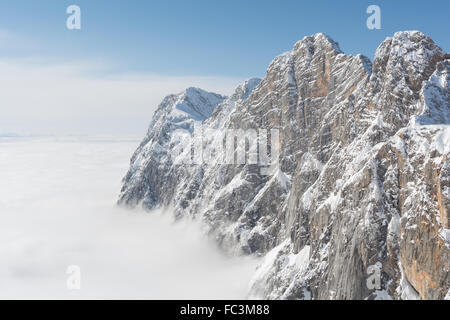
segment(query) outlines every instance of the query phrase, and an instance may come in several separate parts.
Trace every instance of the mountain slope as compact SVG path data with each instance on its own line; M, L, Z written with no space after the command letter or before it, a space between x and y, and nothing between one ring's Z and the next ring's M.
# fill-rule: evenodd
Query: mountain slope
M277 299L413 299L443 299L449 291L450 247L448 213L450 209L450 166L448 158L450 139L449 57L428 37L417 31L405 31L385 40L377 50L373 64L365 57L344 55L336 42L322 33L307 37L296 43L292 50L276 57L270 65L264 80L252 79L237 88L230 98L204 92L191 100L189 90L180 95L167 97L156 112L148 133L133 157L118 203L134 206L141 202L149 209L159 206L173 206L178 216L189 216L202 219L221 247L230 252L266 255L265 261L251 283L250 296ZM221 151L211 152L207 160L193 163L191 147L186 148L183 140L194 133L196 126L203 129L203 149L212 150L225 142L219 132L233 129L248 130L279 129L279 158L269 175L263 174L257 164L225 164ZM381 268L381 282L379 288L369 288L367 282L372 266Z

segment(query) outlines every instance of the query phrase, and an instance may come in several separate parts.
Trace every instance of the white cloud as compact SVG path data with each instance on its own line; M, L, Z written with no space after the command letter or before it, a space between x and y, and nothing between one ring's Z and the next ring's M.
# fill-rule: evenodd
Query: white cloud
M129 158L139 142L119 142L72 139L22 139L0 139L0 167L7 169L1 171L0 188L0 280L1 286L0 299L19 298L45 299L49 298L68 299L88 298L161 299L236 299L245 298L247 285L258 262L249 258L228 258L222 255L217 248L202 235L198 226L192 223L173 224L167 215L156 212L149 214L137 211L128 211L113 206L120 187L120 180L127 170ZM69 265L78 265L81 269L81 291L69 291L66 286L67 277L66 270Z
M153 74L140 75L136 74L119 74L111 75L110 66L99 63L74 63L52 64L37 60L0 59L0 133L12 132L21 134L48 133L64 134L109 133L144 133L157 106L166 95L180 92L188 87L193 86L223 94L231 94L235 88L243 79L220 77L182 76L169 76Z

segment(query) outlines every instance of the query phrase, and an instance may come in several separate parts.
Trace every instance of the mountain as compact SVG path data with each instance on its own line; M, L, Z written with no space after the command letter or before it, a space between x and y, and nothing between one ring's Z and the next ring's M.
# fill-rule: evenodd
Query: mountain
M155 113L147 135L131 159L131 166L123 182L119 203L132 207L141 203L147 208L172 207L177 217L189 217L203 220L209 233L226 252L263 255L264 262L255 273L250 286L249 297L273 299L439 299L450 298L450 233L449 226L450 196L450 129L449 56L427 36L417 31L404 31L386 39L377 49L373 63L362 55L345 55L334 40L321 33L301 39L292 50L273 59L263 80L251 79L238 87L232 96L226 97L191 88L180 94L166 97ZM248 151L248 162L224 162L226 139L220 132L237 132L237 147L230 156L239 158L239 138L249 138L242 148ZM258 143L267 140L272 162L252 162L251 145L256 131ZM264 143L258 145L258 160L262 159L261 147ZM193 138L200 129L202 140ZM268 167L261 171L261 164Z

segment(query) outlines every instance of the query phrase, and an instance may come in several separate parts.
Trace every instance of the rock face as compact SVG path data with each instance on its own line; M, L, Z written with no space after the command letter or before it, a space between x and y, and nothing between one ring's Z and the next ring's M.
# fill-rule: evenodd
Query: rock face
M364 56L349 56L341 52L338 44L324 34L317 34L300 40L292 50L276 57L270 65L264 80L252 79L239 86L230 98L194 89L165 98L155 113L148 133L131 160L131 167L125 178L118 203L134 207L142 202L146 208L173 207L178 217L187 216L203 220L209 232L226 252L265 255L264 261L251 282L249 296L272 299L443 299L449 297L450 243L449 217L450 207L450 130L449 55L441 50L429 37L417 31L395 33L378 47L373 64ZM279 159L268 175L261 173L258 163L228 164L223 162L224 152L210 151L226 142L224 138L215 133L233 129L256 130L279 129ZM199 127L203 129L202 149L210 152L208 160L192 163L193 147L183 148L183 140ZM274 156L273 139L269 146ZM250 150L250 139L245 148Z

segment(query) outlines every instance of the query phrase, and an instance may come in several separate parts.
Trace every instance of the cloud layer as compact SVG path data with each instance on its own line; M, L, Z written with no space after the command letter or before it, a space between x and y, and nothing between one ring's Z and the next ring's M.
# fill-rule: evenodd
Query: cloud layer
M126 172L129 157L136 146L137 142L78 139L14 139L0 139L0 166L7 169L1 171L0 186L0 268L1 298L43 298L76 299L80 298L169 299L237 299L245 297L248 282L256 266L256 261L249 258L231 258L223 256L212 242L205 238L197 225L187 222L174 224L169 214L159 212L147 213L123 210L114 206L122 175ZM66 288L67 277L66 272L68 265L78 265L81 269L81 291L71 291Z

